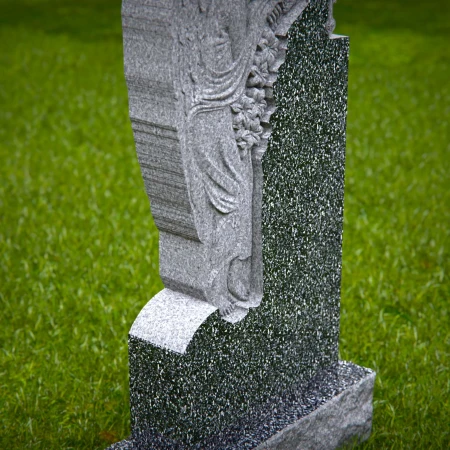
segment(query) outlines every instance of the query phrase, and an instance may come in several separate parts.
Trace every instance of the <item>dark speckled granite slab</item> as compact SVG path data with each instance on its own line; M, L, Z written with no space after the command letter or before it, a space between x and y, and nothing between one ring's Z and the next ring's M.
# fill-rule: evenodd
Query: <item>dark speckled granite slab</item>
M262 248L264 272L264 295L260 306L250 310L245 318L234 324L224 321L217 312L208 312L185 351L177 353L153 344L142 336L155 335L154 329L145 330L145 325L139 324L139 332L129 335L130 389L132 440L116 444L113 449L214 449L293 448L307 433L324 437L315 444L313 436L302 448L335 448L352 437L366 438L370 432L373 371L338 361L339 322L347 96L349 38L328 35L329 0L312 0L289 31L287 53L274 87L276 110L270 120L272 132L262 163L264 178L262 193ZM178 313L177 323L181 328L184 318ZM283 430L289 430L288 437L283 445ZM311 417L316 417L319 425L311 425ZM177 329L178 337L190 334Z
M287 443L283 435L284 429L295 442L302 442L302 448L332 448L323 444L322 438L326 437L330 445L334 440L340 445L351 442L353 438L367 439L371 429L373 384L375 375L373 371L345 362L341 361L320 372L307 383L253 410L229 426L214 435L201 438L196 444L190 445L168 439L156 431L149 429L134 438L112 445L109 450L177 449L175 450L212 449L222 450L231 449L288 449L297 447ZM304 420L313 414L320 417L316 421L321 423L321 428L311 427L311 421ZM295 436L303 434L303 440ZM345 426L336 426L336 422L341 425L345 422ZM340 415L346 414L345 421ZM309 440L304 443L305 435Z

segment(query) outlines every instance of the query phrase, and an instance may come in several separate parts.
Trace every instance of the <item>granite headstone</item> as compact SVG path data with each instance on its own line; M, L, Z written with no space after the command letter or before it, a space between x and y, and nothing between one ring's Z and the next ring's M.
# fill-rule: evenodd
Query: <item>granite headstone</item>
M125 73L128 87L130 114L139 162L160 239L160 274L166 288L149 301L135 320L129 334L130 401L132 434L130 439L111 446L116 449L331 449L367 438L371 430L374 372L338 359L348 60L349 38L334 35L333 0L123 0L123 20Z

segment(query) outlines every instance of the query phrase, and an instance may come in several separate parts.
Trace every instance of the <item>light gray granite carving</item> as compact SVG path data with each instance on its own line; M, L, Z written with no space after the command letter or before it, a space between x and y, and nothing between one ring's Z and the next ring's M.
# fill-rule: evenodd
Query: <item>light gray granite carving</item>
M374 372L338 360L339 318L349 43L346 37L334 35L333 0L123 0L123 18L125 73L128 87L130 114L138 157L153 216L160 234L160 274L166 288L148 302L136 319L128 335L132 438L110 447L116 449L298 449L333 449L349 441L366 439L370 432Z
M270 116L274 112L273 85L285 55L287 30L306 4L306 0L280 0L175 1L125 0L123 6L125 72L129 91L130 112L138 155L155 222L160 232L160 273L166 287L206 301L217 307L226 320L234 322L243 318L250 307L258 307L262 298L261 211L262 179L261 161L270 135Z
M181 293L164 289L155 296L142 310L134 322L130 331L130 336L151 342L156 346L168 349L177 353L184 354L195 333L201 325L217 308L210 304Z

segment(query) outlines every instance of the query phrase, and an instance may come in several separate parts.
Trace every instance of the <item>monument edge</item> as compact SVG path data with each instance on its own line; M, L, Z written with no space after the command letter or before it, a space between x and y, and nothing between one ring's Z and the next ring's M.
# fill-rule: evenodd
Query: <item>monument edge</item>
M362 379L325 403L308 415L289 425L258 446L255 450L329 450L343 448L351 448L365 441L370 437L372 427L373 407L372 402L376 373L372 370Z

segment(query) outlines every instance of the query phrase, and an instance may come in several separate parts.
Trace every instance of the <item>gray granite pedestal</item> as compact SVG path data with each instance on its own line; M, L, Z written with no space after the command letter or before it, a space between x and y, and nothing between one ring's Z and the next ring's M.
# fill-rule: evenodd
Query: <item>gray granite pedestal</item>
M370 436L372 423L372 398L375 375L373 371L342 361L336 365L320 373L306 386L285 396L277 403L269 404L219 433L191 446L167 439L156 433L149 432L112 445L108 450L185 449L216 449L229 450L233 449L280 450L326 450L352 447L366 440Z
M287 365L282 359L284 355L277 353L289 342L286 337L279 339L269 333L270 341L258 341L245 326L227 323L221 319L216 309L208 304L166 289L151 300L141 312L130 331L129 340L131 410L133 435L130 439L113 445L110 449L287 449L333 449L358 443L370 437L372 417L372 397L375 373L348 362L338 361L318 370L311 378L302 377L305 368L295 360L290 359ZM250 352L237 351L244 331L247 335ZM267 356L259 363L262 354Z

